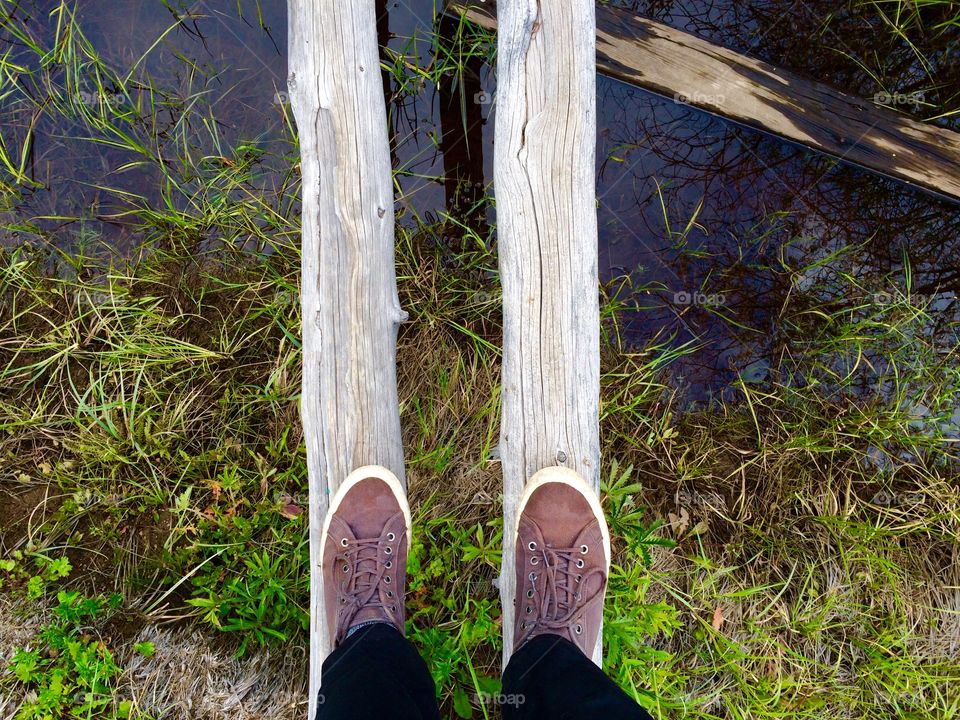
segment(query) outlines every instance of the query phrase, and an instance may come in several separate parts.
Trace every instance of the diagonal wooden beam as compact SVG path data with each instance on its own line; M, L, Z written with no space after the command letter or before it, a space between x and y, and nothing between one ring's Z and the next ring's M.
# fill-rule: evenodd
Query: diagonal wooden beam
M404 466L396 384L396 338L398 325L405 317L398 303L394 257L394 203L385 104L378 51L374 0L289 0L289 94L299 134L302 176L302 288L303 382L301 408L308 459L311 577L310 677L309 718L315 717L321 665L332 646L319 604L322 591L319 570L321 529L330 496L353 468L380 463L404 480Z
M915 120L888 107L842 93L836 89L626 11L605 7L596 7L597 54L595 67L603 74L750 127L770 133L860 167L908 183L953 200L960 199L960 134ZM492 0L455 0L449 7L487 29L497 29L497 4ZM877 96L881 102L911 99Z
M504 545L500 588L503 612L504 665L512 652L514 613L514 531L518 504L526 481L541 468L558 465L573 469L599 490L599 310L595 176L596 108L593 0L501 0L497 58L498 83L494 151L499 264L503 295L502 415L500 449L504 487ZM598 637L593 659L599 664L601 645Z

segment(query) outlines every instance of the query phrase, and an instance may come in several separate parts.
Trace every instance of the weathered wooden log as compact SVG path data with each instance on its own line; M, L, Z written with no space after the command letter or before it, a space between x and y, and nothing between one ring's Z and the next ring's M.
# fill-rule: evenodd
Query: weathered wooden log
M504 545L500 589L503 608L504 663L512 652L514 612L514 535L517 506L527 479L543 467L561 465L579 472L596 490L599 485L599 314L595 159L596 125L594 0L500 0L499 11L494 181L497 204L499 266L503 292L504 342L502 376L502 418L500 450L504 482ZM600 663L599 640L593 658Z
M897 100L910 103L911 98L878 93L878 104L842 93L836 89L664 25L619 9L597 7L597 70L604 74L752 128L759 129L874 172L918 186L936 194L954 199L960 198L960 133L921 122L883 106ZM502 28L504 0L456 0L449 5L487 29L497 28L496 9L500 7Z
M397 297L394 257L394 204L385 105L378 52L374 0L289 0L289 95L299 134L302 175L302 288L303 380L301 408L308 457L311 576L310 679L310 719L315 716L321 664L332 646L318 605L321 594L319 569L321 528L329 497L352 469L365 464L382 464L404 480L404 467L396 385L396 333L403 316Z

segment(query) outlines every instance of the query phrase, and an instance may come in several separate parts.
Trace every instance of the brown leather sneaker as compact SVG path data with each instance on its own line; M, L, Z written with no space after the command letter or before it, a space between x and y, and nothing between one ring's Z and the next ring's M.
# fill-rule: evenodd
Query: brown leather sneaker
M382 466L365 466L353 471L338 489L332 500L323 525L321 571L323 579L323 599L328 631L335 647L343 641L351 626L370 621L388 622L403 633L405 623L404 600L407 557L410 545L411 517L404 490L394 474Z
M516 587L514 633L514 651L530 638L544 634L557 634L573 642L590 658L594 655L602 623L603 603L610 563L610 541L605 519L596 494L579 474L566 468L550 467L537 472L528 482L519 505L516 533Z

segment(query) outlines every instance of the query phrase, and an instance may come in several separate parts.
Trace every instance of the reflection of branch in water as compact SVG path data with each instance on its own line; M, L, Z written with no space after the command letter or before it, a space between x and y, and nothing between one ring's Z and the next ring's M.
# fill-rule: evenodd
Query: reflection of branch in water
M637 286L663 285L659 304L646 297L645 307L625 324L626 334L641 343L667 332L677 333L678 343L696 337L707 344L696 356L681 360L680 369L693 386L692 393L730 380L733 363L749 364L764 358L771 368L782 337L779 319L786 305L796 308L823 305L823 296L804 297L795 285L795 272L839 249L835 271L881 286L899 273L902 283L904 252L911 265L915 292L922 288L955 289L960 271L953 262L943 262L960 250L960 217L957 206L757 132L732 125L684 106L613 81L600 81L598 195L600 201L601 259L606 271L633 274ZM671 290L723 295L722 309L671 305ZM679 246L664 220L683 228L701 203L704 207ZM835 303L850 303L849 288L837 286Z

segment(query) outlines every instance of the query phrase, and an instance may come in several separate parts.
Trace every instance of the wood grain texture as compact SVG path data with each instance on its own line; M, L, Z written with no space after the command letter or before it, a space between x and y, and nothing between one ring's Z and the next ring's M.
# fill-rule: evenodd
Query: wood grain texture
M915 120L888 107L842 93L833 88L623 10L599 6L597 10L597 71L666 97L833 156L846 162L953 199L960 199L960 134ZM496 3L492 1L462 0L450 5L489 30L497 28Z
M377 42L374 0L289 0L289 94L299 134L302 175L302 290L303 380L301 408L308 457L311 576L310 679L310 719L315 716L321 664L332 646L318 605L321 592L319 569L321 528L329 497L352 469L365 464L381 464L405 479L396 385L396 336L399 323L405 319L398 302L394 258L394 204L386 116Z
M497 206L499 267L503 292L504 341L502 375L502 415L500 451L503 472L505 527L500 589L504 618L504 665L513 651L514 535L517 505L526 481L542 467L561 465L577 471L597 490L599 485L599 312L595 186L596 100L593 0L502 0L499 5L494 177ZM593 657L599 664L600 642Z

